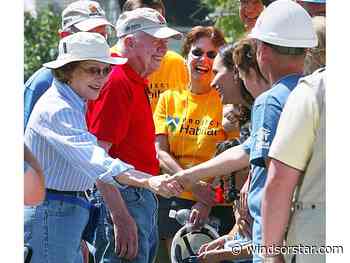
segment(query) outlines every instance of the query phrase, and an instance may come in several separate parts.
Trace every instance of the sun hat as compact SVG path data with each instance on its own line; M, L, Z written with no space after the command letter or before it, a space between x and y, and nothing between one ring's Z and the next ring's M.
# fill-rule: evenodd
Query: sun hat
M99 26L107 25L112 27L114 30L114 26L111 23L107 21L104 10L101 7L99 3L95 1L83 0L78 1L74 2L69 5L63 10L62 15L62 29L64 32L68 28L74 25L78 29L82 31L88 31L95 28Z
M59 68L71 62L80 61L91 60L109 64L114 64L118 65L127 63L127 58L117 57L111 57L110 49L104 37L97 33L83 32L78 32L68 36L60 40L59 47L59 54L56 60L43 64L43 66L47 68L54 69Z
M170 38L181 39L183 34L167 26L167 23L164 17L157 11L153 9L149 8L138 8L131 11L126 11L122 13L119 17L116 25L117 35L118 38L138 31L142 31L154 37L162 39L166 38Z

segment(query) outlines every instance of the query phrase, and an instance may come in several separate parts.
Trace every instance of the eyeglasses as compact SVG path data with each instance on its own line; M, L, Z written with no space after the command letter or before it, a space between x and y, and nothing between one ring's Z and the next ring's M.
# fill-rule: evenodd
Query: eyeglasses
M191 52L193 56L198 57L198 58L203 56L205 52L201 49L199 48L195 48L197 49L193 49ZM216 57L217 53L216 51L208 51L207 53L206 51L206 56L210 59L214 59Z
M86 67L80 66L81 69L86 73L91 75L95 77L99 77L99 76L103 77L107 77L110 72L111 72L112 68L111 66L107 66L102 69L98 67L94 66Z

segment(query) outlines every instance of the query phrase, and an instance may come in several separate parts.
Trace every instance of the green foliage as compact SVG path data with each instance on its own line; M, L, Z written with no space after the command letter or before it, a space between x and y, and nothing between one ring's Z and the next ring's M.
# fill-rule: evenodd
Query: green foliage
M40 11L36 17L32 17L30 13L24 13L24 80L27 80L35 71L41 67L43 63L47 62L56 58L59 39L57 31L60 27L60 16L55 14L52 10L52 6L48 8Z
M228 42L234 42L243 35L244 31L244 27L239 17L239 4L238 0L201 0L201 3L205 5L212 11L211 16L213 16L214 21L216 21L215 25L223 31Z

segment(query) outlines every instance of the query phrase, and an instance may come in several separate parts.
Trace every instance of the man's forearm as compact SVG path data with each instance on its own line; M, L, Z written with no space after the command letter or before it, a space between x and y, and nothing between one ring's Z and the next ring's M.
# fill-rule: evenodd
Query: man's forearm
M109 184L102 182L101 180L97 180L96 185L98 189L101 193L105 202L110 210L113 223L116 223L117 219L122 216L129 215L129 213L124 201L118 188L115 187Z
M283 240L287 225L288 224L291 207L292 198L294 190L301 172L286 165L276 160L272 160L269 166L268 176L262 200L262 218L263 232L262 234L263 238L262 245L267 246L282 245Z
M120 183L126 185L137 187L147 188L150 189L149 180L152 176L149 174L136 170L130 170L115 177L114 178Z
M180 165L168 152L161 150L158 152L158 156L160 163L160 167L161 167L163 172L171 175L179 171L183 170L183 169Z
M230 148L212 159L200 164L185 170L184 169L184 173L190 175L193 181L197 181L213 177L219 176L245 168L249 165L249 157L246 153L241 146L236 146L231 148Z

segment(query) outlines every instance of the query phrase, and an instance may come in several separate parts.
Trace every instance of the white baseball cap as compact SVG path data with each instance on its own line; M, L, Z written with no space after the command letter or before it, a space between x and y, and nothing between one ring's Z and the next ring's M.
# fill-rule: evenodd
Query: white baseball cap
M138 8L131 11L126 11L121 14L118 19L116 26L117 33L117 37L119 38L128 34L133 33L138 31L142 31L154 37L162 39L169 38L181 39L183 34L167 26L167 23L164 17L157 11L153 9L149 8Z
M61 67L71 62L80 61L91 60L109 64L119 65L127 63L127 58L117 57L111 57L110 49L104 37L97 33L83 32L77 32L66 37L60 40L59 45L59 54L56 60L43 64L44 67L52 69L56 69Z
M70 4L68 7L63 10L62 15L62 29L63 31L70 27L74 25L78 29L81 31L88 31L95 28L99 26L107 25L112 27L114 30L114 26L111 23L107 21L104 10L101 7L99 3L95 1L84 0L80 0Z

